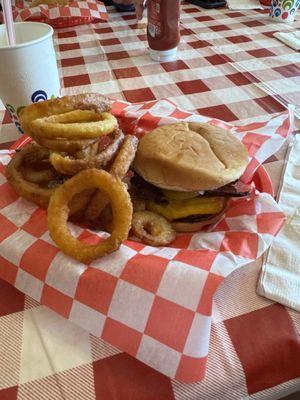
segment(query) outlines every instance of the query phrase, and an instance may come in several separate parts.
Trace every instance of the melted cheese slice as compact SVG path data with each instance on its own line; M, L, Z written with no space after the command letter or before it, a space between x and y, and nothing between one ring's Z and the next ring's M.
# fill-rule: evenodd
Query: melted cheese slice
M172 200L170 199L168 203L164 204L156 203L152 201L147 201L147 209L162 215L169 220L184 218L193 215L197 215L216 214L222 211L225 205L225 198L221 197L208 197L202 196L194 198L183 200Z

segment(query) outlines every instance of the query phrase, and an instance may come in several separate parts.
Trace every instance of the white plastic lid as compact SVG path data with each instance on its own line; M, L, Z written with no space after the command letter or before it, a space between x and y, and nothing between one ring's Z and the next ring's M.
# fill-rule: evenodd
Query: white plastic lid
M154 61L165 62L172 61L176 59L177 57L177 47L174 48L169 50L161 50L163 51L154 50L150 48L150 56Z

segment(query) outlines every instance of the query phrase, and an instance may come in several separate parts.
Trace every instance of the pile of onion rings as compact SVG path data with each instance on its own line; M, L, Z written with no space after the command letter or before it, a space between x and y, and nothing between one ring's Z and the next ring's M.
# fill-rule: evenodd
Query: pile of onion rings
M112 142L101 152L97 154L91 154L84 158L79 158L77 152L74 157L70 156L63 155L57 152L53 152L50 156L50 161L54 168L59 172L66 175L74 175L79 172L85 169L94 168L104 168L115 155L117 152L124 139L124 135L122 131L116 128L112 135Z
M111 108L110 101L105 97L99 94L92 93L90 94L81 94L70 96L66 96L32 104L21 110L19 118L23 130L32 137L37 144L52 151L64 152L68 155L75 155L98 141L99 137L112 134L118 128L118 123L115 117L109 112Z
M134 159L137 148L138 140L135 136L126 135L119 129L117 119L110 112L110 102L103 96L96 94L67 96L33 104L23 109L20 114L21 127L32 137L33 142L26 145L15 153L7 167L6 173L8 180L19 195L43 208L48 208L48 224L51 237L62 251L82 262L89 262L118 248L123 240L127 238L131 226L132 214L132 205L126 184L122 183ZM68 219L82 223L87 222L90 227L97 220L94 226L102 226L112 234L108 239L96 246L90 246L72 237L67 226Z
M61 115L79 110L93 111L99 115L102 113L110 111L110 101L102 95L93 93L91 94L82 94L70 96L66 96L32 104L21 110L19 118L22 127L26 133L31 134L33 122L37 120L41 121L41 119L50 117L55 118L55 116ZM49 137L47 134L43 135L39 129L36 133L36 136ZM51 138L60 137L54 131L53 135L49 134ZM80 137L83 139L87 139L82 129ZM72 118L76 118L73 113ZM84 116L81 112L80 117ZM37 124L40 126L41 122ZM75 137L71 138L75 140ZM83 122L81 117L81 122Z

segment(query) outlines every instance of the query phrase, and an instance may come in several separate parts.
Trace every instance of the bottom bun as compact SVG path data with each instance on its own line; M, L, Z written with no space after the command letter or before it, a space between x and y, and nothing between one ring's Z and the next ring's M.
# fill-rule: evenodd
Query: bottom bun
M223 215L227 207L225 207L221 212L207 219L195 222L172 222L172 226L175 230L175 231L183 233L186 232L186 233L191 232L195 232L199 231L206 226L213 224L218 222Z

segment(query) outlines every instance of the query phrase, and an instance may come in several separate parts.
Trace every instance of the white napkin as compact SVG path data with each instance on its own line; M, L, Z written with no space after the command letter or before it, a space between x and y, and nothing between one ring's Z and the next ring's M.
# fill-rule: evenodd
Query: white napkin
M286 163L279 195L278 200L281 207L287 216L287 220L284 226L278 235L274 239L270 248L265 258L258 284L257 293L267 298L285 305L300 312L300 135L297 135L294 140L290 145L289 156Z
M300 31L295 31L293 32L278 32L274 33L274 35L276 38L295 50L298 51L300 50Z
M228 8L232 10L259 9L263 9L262 5L260 4L259 0L227 0L227 4Z

